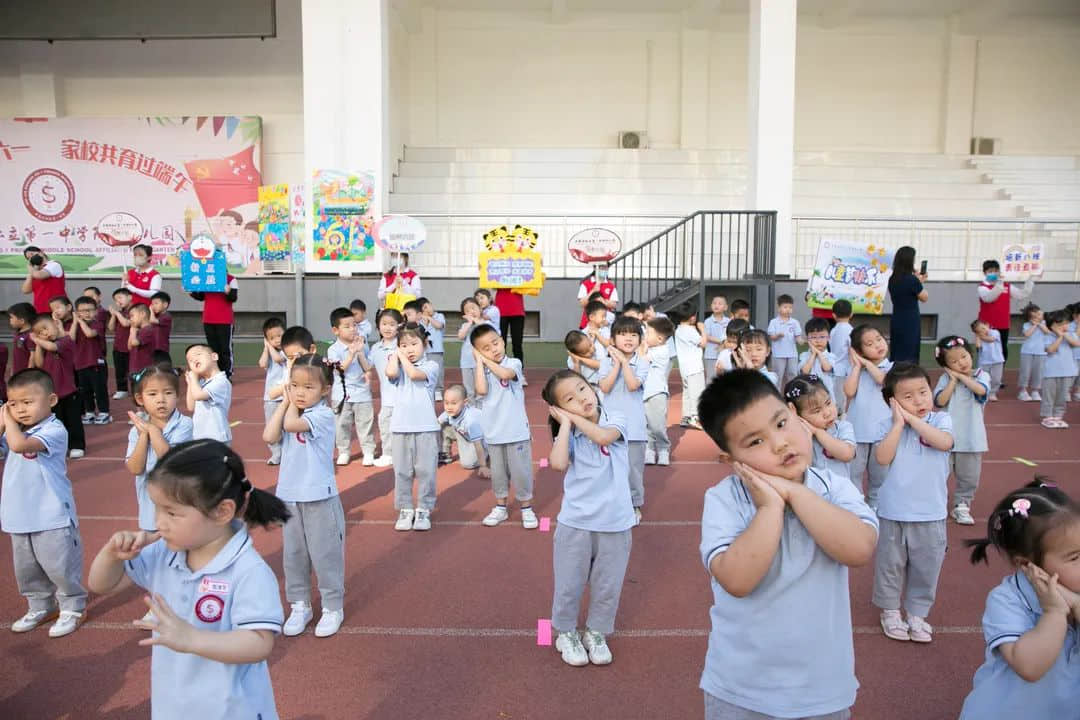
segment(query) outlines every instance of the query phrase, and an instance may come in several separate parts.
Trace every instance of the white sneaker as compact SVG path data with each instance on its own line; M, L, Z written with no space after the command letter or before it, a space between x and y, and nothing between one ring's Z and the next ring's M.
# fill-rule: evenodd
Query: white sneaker
M496 505L482 521L483 526L494 527L509 519L509 513L507 507L503 505Z
M69 458L76 459L81 458L85 456L85 451L80 449L73 449L69 451Z
M434 397L435 401L442 401L443 399L443 395L442 391L437 390Z
M644 462L645 465L654 465L656 462L656 451L654 450L646 449L645 453Z
M102 412L95 415L93 421L95 425L103 425L108 424L113 422L113 418L110 414Z
M280 451L279 452L273 453L269 459L266 462L267 465L274 466L280 465L281 458Z
M128 391L117 391L112 395L112 399L122 399L128 397Z
M657 464L660 466L670 466L670 452L666 450L662 450L657 452Z
M313 617L313 612L309 603L301 601L291 603L291 612L282 629L283 635L288 636L296 636L302 634Z
M324 609L315 629L314 633L316 637L328 637L337 633L343 623L344 615L343 610L333 611Z
M395 531L408 531L413 529L414 509L401 509L399 512L399 517L394 526Z
M362 460L362 466L368 467L373 466L375 462L374 458L370 455L364 454Z
M58 610L39 610L37 611L29 611L19 619L12 623L11 628L12 632L18 633L22 633L30 631L47 621L58 617Z
M1041 402L1041 394L1037 391L1032 391L1030 394L1030 401Z
M1026 390L1021 390L1018 394L1017 399L1025 402L1033 400L1031 396Z
M634 507L635 519L634 526L640 525L642 518L642 510L638 507Z
M392 456L384 454L374 460L373 464L377 467L387 467L393 464Z
M415 531L427 531L431 529L430 510L418 509L415 512L415 519L411 528Z
M970 513L969 505L962 503L958 503L952 511L951 515L956 522L961 525L974 525L975 521Z
M536 529L538 526L538 519L532 507L525 507L520 509L522 524L524 529Z
M60 611L59 618L50 628L48 634L50 638L59 638L73 633L82 622L83 613L71 611Z
M607 645L605 636L601 633L587 629L581 637L583 647L588 651L588 658L591 663L595 665L606 665L611 663L613 659L609 646Z
M94 417L95 417L93 413L84 413L81 417L82 424L87 425L94 423Z
M575 630L563 633L559 633L555 642L555 649L560 652L564 662L572 666L579 667L589 664L589 657L582 643L579 633Z
M336 465L340 466L344 466L349 464L350 460L350 453L346 451L341 451L337 456L336 461Z

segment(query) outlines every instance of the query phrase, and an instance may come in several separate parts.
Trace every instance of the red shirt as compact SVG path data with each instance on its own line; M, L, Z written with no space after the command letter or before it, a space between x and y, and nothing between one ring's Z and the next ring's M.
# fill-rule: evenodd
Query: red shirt
M61 275L57 277L51 276L45 279L32 278L31 283L34 308L39 313L50 313L49 301L54 297L66 295L65 278L61 269Z
M153 325L148 325L138 329L137 334L137 338L139 345L130 349L129 368L129 373L136 373L151 364L155 347L156 331Z
M157 271L152 269L142 272L135 268L130 268L127 273L127 281L128 285L141 290L148 291L154 278L160 274ZM144 304L149 304L150 298L133 292L131 294L133 303Z
M812 317L818 318L831 319L833 318L833 313L831 309L825 308L814 307L812 310Z
M170 339L173 320L172 316L167 311L157 317L157 324L153 326L156 331L154 345L154 349L166 352L169 352Z
M499 309L501 317L518 317L525 316L525 311L524 296L504 287L496 290L494 301L495 306Z
M978 318L986 323L992 328L1000 330L1010 328L1010 306L1011 296L1010 283L1003 283L1004 291L993 301L988 303L981 300ZM979 285L989 290L995 286L991 283L984 281Z
M29 358L35 346L29 331L23 331L15 333L13 344L12 367L12 373L21 371L29 366Z
M90 337L85 334L80 326L76 331L74 358L74 368L78 370L95 367L100 363L104 363L104 358L98 338L103 336L104 328L96 317L90 324L90 328L99 334L94 337Z
M236 278L231 275L227 275L227 289L225 293L211 292L204 293L204 304L202 318L204 324L219 324L232 325L234 320L233 304L227 300L227 294L229 290L238 288Z
M586 288L586 298L593 293L599 291L605 301L609 300L615 289L614 283L607 281L598 284L594 275L582 281L581 285ZM584 328L588 322L587 314L583 309L579 328Z
M75 342L66 336L61 336L56 341L57 351L44 351L43 365L41 369L51 376L54 386L54 390L58 398L64 398L76 391L74 372Z

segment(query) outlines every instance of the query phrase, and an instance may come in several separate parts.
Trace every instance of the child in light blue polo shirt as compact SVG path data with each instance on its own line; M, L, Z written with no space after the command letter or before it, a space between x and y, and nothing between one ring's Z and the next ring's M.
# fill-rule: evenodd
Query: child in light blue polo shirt
M1078 374L1077 363L1073 354L1073 349L1080 345L1080 341L1072 334L1068 332L1069 314L1063 310L1050 312L1045 319L1050 332L1044 335L1044 345L1046 354L1043 375L1040 414L1043 426L1052 429L1064 429L1069 427L1068 423L1063 419L1074 381Z
M941 339L935 348L935 360L945 369L933 392L935 406L946 410L953 423L954 444L948 460L956 479L953 509L950 514L959 525L974 525L970 510L980 479L983 454L989 450L984 420L984 407L990 394L991 382L990 375L984 370L975 368L970 344L963 338L953 335Z
M886 636L896 640L928 643L932 641L932 628L926 620L936 596L938 578L946 550L947 482L949 471L949 454L954 444L952 420L946 412L935 412L929 376L924 369L912 363L897 363L889 370L881 392L888 401L892 416L881 421L877 429L879 439L874 449L876 460L887 472L878 496L879 535L875 561L873 602L881 611L881 626ZM900 616L901 604L907 615L907 622Z
M847 419L855 430L856 456L850 467L850 477L857 488L862 488L864 473L867 477L866 500L871 508L876 508L878 491L885 476L885 470L877 462L872 449L874 443L881 438L877 434L878 425L890 417L889 407L884 402L881 391L886 373L892 368L893 364L888 358L888 344L879 331L867 324L862 324L853 329L850 338L851 344L848 355L848 365L850 369L844 384L844 392L847 399Z
M828 321L823 318L812 318L806 324L805 330L808 349L800 354L798 358L798 373L804 375L813 375L820 378L828 391L834 404L838 402L835 393L835 370L837 362L835 356L829 349L829 328Z
M351 459L352 432L354 427L362 452L362 464L367 467L374 464L375 441L373 430L373 399L367 375L374 368L369 361L365 338L358 331L354 316L348 308L340 307L331 311L330 322L335 341L327 349L326 358L336 369L330 401L336 415L335 426L335 442L337 450L336 465L348 465Z
M263 350L257 364L266 371L263 396L264 414L264 422L268 422L283 397L286 374L287 359L282 349L282 340L285 328L284 322L280 318L272 317L264 321L262 329L264 339ZM267 462L268 466L280 464L281 444L268 445L271 454Z
M649 366L644 385L643 395L647 430L647 443L644 461L646 465L657 464L661 466L669 466L671 444L667 430L668 403L670 395L669 381L671 357L669 346L675 330L673 323L666 317L655 317L647 321L644 338L647 349L646 356Z
M636 319L624 317L617 320L613 327L613 346L601 369L601 389L605 406L626 418L626 434L629 462L629 484L637 523L641 522L644 500L644 484L643 479L645 454L648 437L644 409L644 385L652 366L643 351L640 323Z
M424 327L428 335L429 348L426 354L428 358L438 364L439 372L435 395L435 401L441 401L443 397L445 358L444 333L446 323L445 316L435 310L434 306L428 298L420 297L415 301L420 307L419 321Z
M710 577L713 600L708 648L700 685L705 694L705 720L750 717L772 720L779 718L847 718L859 685L855 676L848 568L869 563L875 549L877 520L847 479L811 466L811 439L772 383L759 372L741 368L718 376L705 391L699 406L702 426L720 449L722 461L734 464L735 472L705 493L700 552Z
M49 619L59 617L49 630L49 637L61 637L75 631L81 622L88 595L81 582L83 560L76 508L70 481L66 474L67 430L51 411L57 400L51 377L41 369L27 368L12 375L8 384L8 400L0 409L0 449L6 451L0 495L0 528L11 536L15 578L20 594L28 600L28 612L10 625L13 632L28 632Z
M123 531L115 533L98 553L89 571L88 586L98 594L116 593L135 584L148 591L149 614L134 625L154 632L147 642L153 646L151 665L151 716L156 720L233 720L237 718L278 719L267 661L283 622L276 576L255 549L247 525L271 528L289 519L284 502L250 484L239 456L221 442L205 439L178 444L162 457L149 479L149 493L158 510L157 532Z
M1080 301L1066 307L1066 312L1070 315L1071 321L1068 326L1068 333L1075 337L1080 338ZM1070 391L1072 400L1080 401L1080 374L1078 374L1074 380L1073 386ZM1080 369L1080 344L1072 348L1074 360Z
M726 297L718 294L711 299L710 306L711 314L705 318L703 325L707 342L703 355L706 386L716 374L716 363L719 353L724 346L727 338L726 329L731 320L726 314L728 306Z
M474 293L474 299L479 305L481 317L498 330L500 328L501 320L501 312L495 304L494 306L493 297L489 289L479 288Z
M387 365L390 357L398 352L397 336L399 327L404 324L404 317L395 309L383 309L378 313L376 325L381 339L369 349L368 360L375 371L379 381L380 410L378 416L378 425L380 440L381 455L375 459L373 464L378 467L387 467L393 464L391 445L391 428L395 402L396 388L389 380L386 374Z
M793 317L794 302L792 296L783 294L777 297L777 307L778 315L768 323L767 332L772 345L772 371L778 375L778 387L782 387L798 373L797 364L797 345L803 341L802 330L798 320Z
M232 385L226 374L219 369L217 361L217 354L207 345L199 343L188 346L185 355L189 370L187 374L187 408L192 414L194 439L205 438L214 439L227 444L231 443L232 433L228 417L231 405Z
M567 369L571 369L581 374L594 388L598 390L600 379L600 369L607 355L606 351L600 343L592 339L584 332L577 330L570 330L564 338L564 346L567 351Z
M476 361L472 346L469 340L471 333L478 325L485 324L495 327L482 316L479 303L471 296L461 301L460 308L462 322L457 334L458 339L461 340L460 357L459 365L461 369L463 384L466 389L469 402L479 408L482 404L482 399L477 397L475 385L475 375Z
M849 353L853 328L851 324L853 309L849 300L841 299L833 303L832 312L836 322L829 334L829 350L835 359L834 372L836 390L833 398L838 404L841 416L846 413L847 403L847 398L843 390L844 381L850 372Z
M466 469L477 469L481 477L490 479L481 410L466 404L467 395L463 385L452 385L446 389L443 401L445 411L439 415L438 422L443 428L443 449L449 463L449 453L453 442L457 442L460 465Z
M836 475L850 479L850 464L855 457L856 445L854 430L850 423L845 420L838 419L838 410L829 392L829 388L820 377L813 375L799 375L785 386L784 397L794 408L813 439L813 467L832 472Z
M1022 328L1023 341L1020 348L1019 386L1018 399L1022 401L1041 401L1040 392L1046 353L1045 346L1045 336L1050 333L1044 322L1044 313L1036 304L1030 303L1020 310L1024 321Z
M971 328L975 335L975 345L977 353L977 366L988 373L990 380L990 390L988 400L997 401L997 393L1001 386L1005 360L1004 353L1000 332L988 325L985 321L977 319L971 323Z

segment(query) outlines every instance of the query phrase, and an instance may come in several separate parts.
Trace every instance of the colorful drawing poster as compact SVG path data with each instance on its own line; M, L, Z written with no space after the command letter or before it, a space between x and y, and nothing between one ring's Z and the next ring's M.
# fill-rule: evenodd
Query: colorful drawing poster
M1004 280L1011 282L1025 281L1033 277L1037 278L1042 277L1043 273L1044 248L1042 244L1012 244L1004 247L1002 255L1002 275Z
M822 239L819 244L817 258L807 289L807 304L812 308L831 309L836 300L845 299L852 303L854 313L880 315L883 311L884 301L888 280L891 274L891 254L884 247L852 241L842 241Z
M303 269L307 243L306 240L308 233L306 225L307 215L306 184L294 184L289 186L289 227L292 245L292 261L295 268Z
M259 204L258 222L259 242L259 259L263 265L262 272L285 272L290 269L291 243L289 220L290 214L288 184L278 184L269 186L260 186L258 190Z
M317 170L314 174L311 190L311 215L312 239L306 253L307 269L355 272L377 272L381 270L381 258L372 234L376 223L371 209L374 192L374 175L370 173L351 173L333 170Z

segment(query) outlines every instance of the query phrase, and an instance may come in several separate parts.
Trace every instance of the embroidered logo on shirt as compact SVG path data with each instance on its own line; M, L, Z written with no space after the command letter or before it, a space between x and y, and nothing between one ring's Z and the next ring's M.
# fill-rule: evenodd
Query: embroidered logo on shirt
M195 604L195 612L198 619L205 623L214 623L219 621L223 615L224 605L224 601L216 595L211 594L207 594L200 597Z
M296 440L302 444L306 444L306 439L304 439L303 434L303 433L298 432L294 435L296 435Z
M199 583L199 593L210 593L222 595L230 593L231 586L228 581L220 579L215 579L211 577L203 577Z
M500 379L499 381L501 386L505 388L505 387L509 387L510 382L509 381L509 380Z
M28 460L35 460L38 456L38 452L30 452L28 453L22 453L22 457Z
M600 451L602 455L611 457L610 456L610 452L607 446L600 446Z

